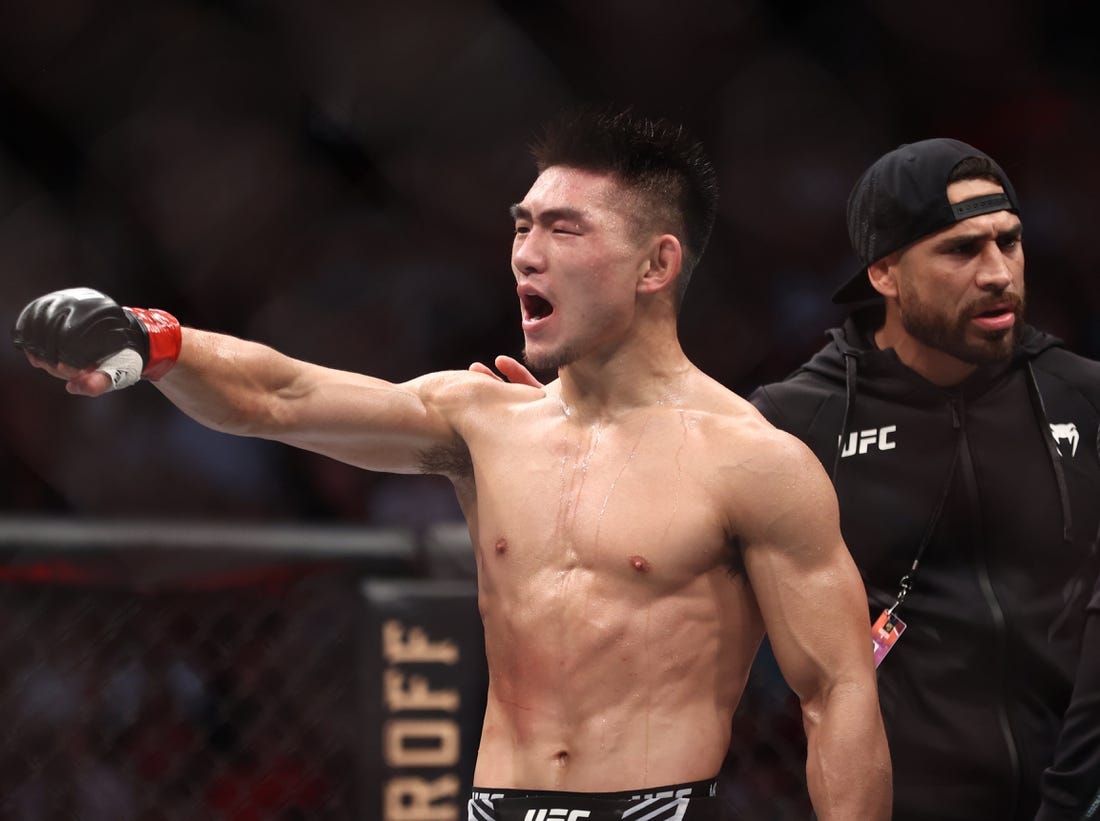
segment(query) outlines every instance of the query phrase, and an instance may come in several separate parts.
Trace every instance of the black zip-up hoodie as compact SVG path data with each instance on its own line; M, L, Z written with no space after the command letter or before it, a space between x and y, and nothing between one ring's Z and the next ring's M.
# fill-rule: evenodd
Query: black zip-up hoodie
M907 627L878 670L880 698L894 765L894 821L1033 820L1040 804L1040 779L1051 760L1073 684L1085 612L1096 573L1096 546L1100 517L1100 364L1067 352L1057 339L1026 326L1011 361L981 367L960 385L947 389L933 385L902 364L892 350L878 351L870 335L881 323L881 307L868 308L851 317L824 348L785 381L759 388L750 399L769 421L808 444L832 476L840 504L842 532L866 585L872 620L895 602L903 576L910 575L910 593L896 611ZM1053 818L1084 818L1088 786L1056 782L1042 797Z

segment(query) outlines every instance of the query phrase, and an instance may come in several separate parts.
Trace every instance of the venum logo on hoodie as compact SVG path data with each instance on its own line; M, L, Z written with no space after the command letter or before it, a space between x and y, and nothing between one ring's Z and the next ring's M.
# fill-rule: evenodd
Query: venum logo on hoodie
M897 425L890 425L884 427L854 431L848 435L847 442L842 437L838 439L838 446L842 446L841 457L845 458L852 455L865 454L872 448L879 451L893 450L897 444L890 438L897 430Z
M1071 457L1075 456L1079 440L1079 434L1074 422L1067 423L1050 423L1051 433L1055 443L1058 448L1060 455L1064 456L1062 446L1063 442L1071 447Z

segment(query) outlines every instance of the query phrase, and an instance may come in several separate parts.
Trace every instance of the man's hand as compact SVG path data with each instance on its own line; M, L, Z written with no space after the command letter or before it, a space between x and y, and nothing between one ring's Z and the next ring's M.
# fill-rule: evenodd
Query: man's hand
M90 288L73 288L50 293L31 302L23 309L12 328L11 339L16 348L24 351L30 363L67 382L69 393L92 396L134 384L141 378L157 379L165 374L175 362L181 347L181 329L175 318L162 311L122 307L109 297Z
M494 363L503 378L486 365L480 362L472 363L469 367L470 371L486 375L502 381L506 380L511 383L526 385L538 388L544 387L527 368L514 358L502 355L495 358Z
M51 375L66 381L66 391L71 394L92 397L97 397L114 389L114 384L111 376L108 372L94 368L80 369L61 364L52 365L27 352L28 361L35 367L42 369Z

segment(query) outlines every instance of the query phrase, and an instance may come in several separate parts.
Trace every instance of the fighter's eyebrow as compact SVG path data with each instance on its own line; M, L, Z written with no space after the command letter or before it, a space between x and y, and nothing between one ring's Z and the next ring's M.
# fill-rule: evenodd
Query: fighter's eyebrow
M586 223L586 214L578 209L563 207L547 209L539 213L538 220L539 224L547 225L560 220L577 223ZM510 211L513 221L517 220L534 221L534 217L529 209L519 204L515 204L510 207Z

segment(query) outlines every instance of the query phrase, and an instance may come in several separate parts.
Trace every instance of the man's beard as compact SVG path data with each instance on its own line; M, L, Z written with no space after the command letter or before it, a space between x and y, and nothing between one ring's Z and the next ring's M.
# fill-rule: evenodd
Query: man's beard
M929 348L941 351L963 362L979 365L1006 360L1010 357L1020 332L1025 305L1023 296L1000 295L992 299L983 298L967 306L956 319L940 313L910 292L904 297L899 293L899 305L902 324L908 334ZM973 318L996 304L1007 303L1015 316L1015 321L1010 328L996 331L984 331L970 324ZM970 328L981 337L977 341L967 337Z

